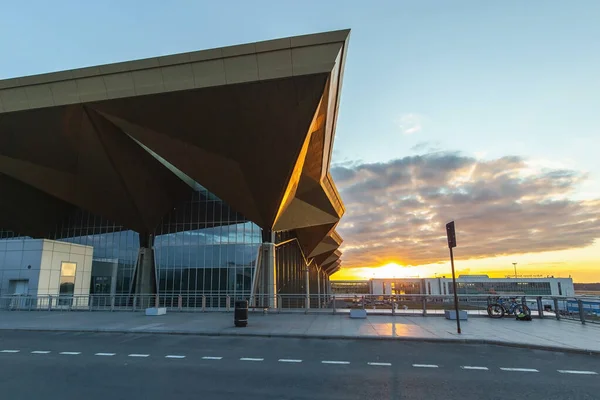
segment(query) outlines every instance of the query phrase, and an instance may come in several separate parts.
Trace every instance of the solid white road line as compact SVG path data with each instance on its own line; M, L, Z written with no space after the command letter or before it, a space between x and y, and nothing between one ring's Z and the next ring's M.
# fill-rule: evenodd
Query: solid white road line
M149 354L130 354L127 356L132 357L149 357Z
M281 362L290 363L301 363L302 361L303 360L295 359L280 359L277 361Z
M375 366L389 366L393 365L391 363L375 362L368 362L368 365Z
M31 351L31 354L48 354L51 352L49 351Z
M95 353L95 356L113 356L117 353Z
M321 361L322 364L328 364L345 365L350 364L350 362L346 361L330 361L324 360L326 361Z
M202 359L207 360L221 360L222 358L223 357L209 356L204 356L206 357L202 357Z
M568 374L572 374L591 375L598 375L598 373L593 371L577 370L558 370L559 373Z
M412 364L413 367L420 368L438 368L438 365L426 364Z
M176 359L182 359L186 357L185 355L166 355L165 358Z
M1 350L0 353L16 353L20 352L20 350Z
M500 369L504 371L521 372L540 372L536 369L522 368L508 368L500 367Z
M461 366L462 369L469 370L490 370L486 367L476 366Z
M66 351L68 352L61 352L58 354L65 355L79 355L82 353L80 352L72 352Z
M243 361L264 361L264 359L262 358L247 358L243 357L245 358L241 358L238 360Z

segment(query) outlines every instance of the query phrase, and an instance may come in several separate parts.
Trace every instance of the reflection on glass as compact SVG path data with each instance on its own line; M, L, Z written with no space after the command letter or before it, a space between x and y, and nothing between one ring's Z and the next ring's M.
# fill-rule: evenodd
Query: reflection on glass
M158 287L160 295L177 295L228 294L236 297L249 295L259 246L262 241L261 229L201 186L197 184L190 200L182 202L171 212L165 216L154 231L154 249ZM50 239L85 245L94 247L92 267L92 281L95 282L94 267L109 262L117 265L115 294L129 294L139 248L139 234L104 218L79 209L66 221L45 236ZM288 292L302 293L304 278L301 268L303 261L300 251L297 247L285 246L277 253L286 269L282 276L299 282L280 286ZM66 263L61 270L60 291L66 295L73 294L76 266L72 263ZM16 238L18 233L3 231L0 225L0 238Z

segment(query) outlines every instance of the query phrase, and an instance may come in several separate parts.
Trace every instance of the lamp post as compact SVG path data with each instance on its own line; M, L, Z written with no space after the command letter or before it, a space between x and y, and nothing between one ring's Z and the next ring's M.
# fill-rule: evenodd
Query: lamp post
M516 266L517 266L517 263L515 262L511 263L513 264L515 274L515 278L518 278Z

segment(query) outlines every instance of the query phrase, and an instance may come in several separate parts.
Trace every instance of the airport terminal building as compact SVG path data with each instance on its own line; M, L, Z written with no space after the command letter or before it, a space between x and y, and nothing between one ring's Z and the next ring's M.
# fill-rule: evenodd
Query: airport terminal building
M0 81L0 295L36 294L42 280L53 290L68 296L88 286L91 294L156 294L163 296L186 294L224 294L239 298L263 293L272 306L277 294L326 293L329 289L329 276L340 268L340 238L335 229L345 210L329 171L350 31L344 30L78 69ZM91 269L74 256L69 245L81 246L84 255L92 257ZM51 260L43 254L54 248Z
M512 295L535 296L575 296L575 292L572 278L538 277L518 277L490 278L486 275L460 275L456 280L458 295L484 295L493 296ZM454 294L452 279L444 276L431 278L412 278L384 279L374 278L369 280L351 281L331 281L332 292L339 295L350 294L367 294L380 296L389 295L419 295L448 296Z

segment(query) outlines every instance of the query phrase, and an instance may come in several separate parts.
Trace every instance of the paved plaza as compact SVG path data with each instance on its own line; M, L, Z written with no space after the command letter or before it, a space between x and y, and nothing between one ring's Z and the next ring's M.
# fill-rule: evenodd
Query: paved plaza
M150 333L179 334L284 337L371 339L395 339L429 341L461 341L577 351L585 351L600 354L600 326L570 321L559 321L549 318L523 322L511 318L499 320L482 317L471 318L467 321L461 321L462 335L456 334L456 323L439 316L401 316L369 315L367 319L350 319L348 315L300 314L272 314L250 313L248 328L234 328L232 313L217 312L197 313L180 313L172 312L162 316L149 317L142 313L122 312L92 312L2 311L0 315L0 330L67 331L100 332Z

